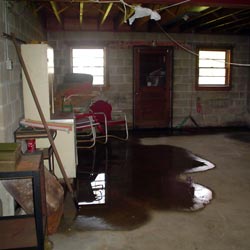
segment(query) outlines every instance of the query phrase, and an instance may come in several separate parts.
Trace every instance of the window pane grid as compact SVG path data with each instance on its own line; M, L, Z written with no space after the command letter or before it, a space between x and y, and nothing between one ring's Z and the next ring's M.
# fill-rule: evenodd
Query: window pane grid
M226 75L226 70L224 69L220 69L216 68L218 69L212 68L213 69L209 68L200 68L200 72L199 76L216 76L225 77Z
M210 60L200 59L199 62L199 67L204 67L219 68L224 68L226 64L225 65L225 60Z
M223 85L221 86L225 85L225 77L212 77L207 76L203 77L199 77L199 85Z
M229 50L199 50L198 55L199 53L198 68L198 83L197 81L198 86L215 87L219 87L217 86L224 87L229 85L226 85L230 82L228 80L229 74L228 76L229 65L228 65L226 60L228 60L229 56Z
M205 51L201 50L199 53L199 58L202 59L213 59L211 60L221 59L225 60L226 56L226 52L224 51L209 51L211 50Z
M73 73L80 73L91 74L93 77L93 85L103 85L104 83L104 71L105 73L104 66L105 66L104 61L104 49L72 49L72 65Z

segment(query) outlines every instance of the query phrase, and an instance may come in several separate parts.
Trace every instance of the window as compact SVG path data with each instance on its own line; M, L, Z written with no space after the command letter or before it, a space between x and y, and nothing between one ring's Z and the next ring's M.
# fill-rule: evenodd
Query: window
M203 89L206 90L225 90L230 89L230 69L231 49L204 49L198 48L198 72L196 88L199 90Z
M89 74L93 75L93 85L104 85L105 83L105 49L103 48L73 48L72 51L72 69L73 73L82 73Z

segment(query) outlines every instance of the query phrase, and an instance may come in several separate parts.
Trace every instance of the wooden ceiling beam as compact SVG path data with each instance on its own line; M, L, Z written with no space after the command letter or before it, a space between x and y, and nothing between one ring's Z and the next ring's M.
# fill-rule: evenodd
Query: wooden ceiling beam
M223 29L224 29L230 25L230 28L233 28L239 25L242 25L246 23L249 23L250 17L249 19L249 15L241 18L239 18L235 17L234 20L219 24L214 26L208 29L212 31L214 30ZM241 24L238 24L239 23Z
M120 26L124 24L124 23L129 21L127 20L135 13L135 9L133 8L127 9L126 13L124 9L124 8L118 6L119 9L122 15L119 18L119 22L118 20L119 25L117 26Z
M248 0L190 0L189 3L194 5L198 5L217 6L227 7L231 6L233 7L242 6L240 7L246 6L250 6L250 1ZM153 4L151 3L158 4L169 4L169 5L173 4L177 4L183 2L182 0L126 0L126 2L130 4L130 3L137 4L135 3L146 4Z
M249 29L250 21L246 23L245 21L244 23L233 27L234 29L233 33L234 32L236 34L240 32L242 32L242 30L247 30L248 32L247 33L249 34ZM227 29L227 30L231 30L229 29L231 28Z
M248 0L189 0L191 1L187 1L191 4L198 5L217 6L227 7L230 6L234 7L239 6L250 6L250 1ZM173 4L177 4L183 2L183 0L126 0L125 2L129 4L169 4L169 5ZM72 3L89 2L93 2L93 0L53 0L53 2L59 2ZM27 1L34 2L50 2L50 0L29 0ZM97 2L104 3L110 2L110 0L97 0ZM115 0L115 2L119 2L119 0Z
M105 12L101 21L101 25L104 23L108 16L112 8L113 4L114 3L109 3L107 7Z
M54 14L55 15L57 20L58 20L59 23L63 23L61 21L60 15L58 11L56 3L54 1L50 1L50 4L53 10Z
M82 24L83 20L83 15L84 3L82 2L80 2L80 7L79 5L80 9L80 18L79 16L80 20L80 24Z
M210 8L202 14L196 17L192 17L192 18L189 22L189 20L185 22L186 23L180 25L180 30L181 32L195 28L201 23L202 23L201 19L205 18L210 15L217 12L218 11L222 9L221 7L217 7L219 8L212 9Z
M158 23L164 27L169 32L215 33L227 33L224 31L234 26L239 30L238 34L240 34L240 27L236 27L245 21L248 23L247 15L250 13L250 0L125 0L125 4L118 0L10 0L14 2L19 2L23 1L33 7L33 11L39 14L47 24L51 21L51 27L55 26L64 29L65 20L75 20L66 28L78 30L87 30L82 24L86 22L91 22L95 20L96 30L115 31L135 31L160 32L156 24L147 17L137 19L133 25L129 25L128 20L135 12L135 6L139 6L155 10L162 16ZM249 29L249 24L242 28L244 36Z
M65 10L69 8L69 6L66 6L57 12L60 14L65 11Z
M234 12L227 15L224 15L218 18L205 22L199 25L198 27L201 28L203 27L211 24L222 20L233 16L243 12L246 10L240 10L235 12Z

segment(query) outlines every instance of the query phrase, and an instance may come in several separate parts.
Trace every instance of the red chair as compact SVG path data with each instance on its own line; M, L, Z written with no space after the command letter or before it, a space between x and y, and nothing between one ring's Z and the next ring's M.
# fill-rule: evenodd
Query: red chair
M95 127L100 125L98 123L94 121L93 116L92 114L80 113L76 114L75 115L76 133L78 148L91 148L95 146L96 140L96 132Z
M107 135L106 131L101 125L98 121L96 117L93 113L75 113L76 134L77 140L78 145L76 146L79 148L90 148L94 147L97 140L98 140L98 142L106 144L107 142ZM104 137L104 142L103 140Z
M116 138L122 140L128 140L128 128L126 115L124 112L120 111L115 111L113 110L111 105L107 102L102 100L99 100L95 102L90 106L90 112L94 115L93 117L96 123L99 123L98 127L97 125L98 130L102 133L106 143L108 139L108 137L111 137ZM123 136L118 135L120 136L110 132L113 131L111 127L118 129L119 128L123 130L124 131Z

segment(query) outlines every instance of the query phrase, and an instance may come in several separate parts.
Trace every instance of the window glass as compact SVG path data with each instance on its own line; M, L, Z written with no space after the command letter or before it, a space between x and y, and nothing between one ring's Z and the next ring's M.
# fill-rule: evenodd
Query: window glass
M105 56L104 49L102 48L73 48L72 51L72 69L73 73L82 73L89 74L93 75L93 85L104 85L105 81Z
M229 88L230 86L230 78L229 80L230 72L230 50L226 49L199 49L198 52L198 70L197 83L196 87L200 89L204 87L209 88L209 87L214 88Z

